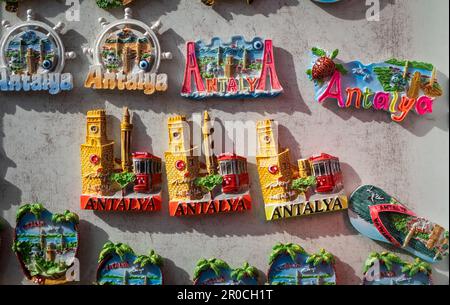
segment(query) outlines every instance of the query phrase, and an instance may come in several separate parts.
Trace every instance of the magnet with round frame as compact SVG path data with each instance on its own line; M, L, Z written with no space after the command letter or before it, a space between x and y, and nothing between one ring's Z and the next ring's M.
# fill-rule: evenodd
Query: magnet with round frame
M161 60L172 59L172 54L169 52L162 52L157 35L162 25L160 21L155 22L152 26L148 26L146 23L132 18L132 10L126 7L125 12L124 19L109 23L103 18L98 19L102 29L94 43L92 48L83 48L83 52L92 57L93 61L84 84L85 88L116 90L137 90L142 91L145 95L150 95L156 92L163 92L167 90L168 86L168 78L167 74L158 74L158 72Z
M56 94L62 91L70 91L73 87L73 76L69 73L64 73L65 64L67 59L72 59L76 57L75 52L66 52L64 45L60 35L64 27L64 23L58 22L53 28L45 23L34 19L33 10L29 9L27 12L27 17L26 21L12 25L6 20L2 21L2 25L5 29L5 33L0 40L0 91L47 91L51 94Z

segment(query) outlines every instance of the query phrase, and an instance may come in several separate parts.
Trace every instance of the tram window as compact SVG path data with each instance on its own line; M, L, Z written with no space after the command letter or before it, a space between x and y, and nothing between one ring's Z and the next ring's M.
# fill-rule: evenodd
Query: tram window
M227 175L231 173L232 173L231 162L226 162L226 170L225 174Z
M318 164L314 164L313 167L314 171L314 175L316 176L320 175L319 171L319 167Z
M335 160L331 160L331 164L330 162L331 168L331 174L333 174L337 171L336 169L336 165Z
M324 163L319 163L319 175L325 175L325 167Z

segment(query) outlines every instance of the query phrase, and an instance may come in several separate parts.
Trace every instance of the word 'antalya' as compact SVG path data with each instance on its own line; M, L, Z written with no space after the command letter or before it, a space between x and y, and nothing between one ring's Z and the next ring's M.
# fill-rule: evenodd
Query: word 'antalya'
M161 208L161 199L159 196L155 196L142 198L136 198L102 197L81 196L81 209L85 210L108 211L125 211L148 212L159 211Z
M51 94L57 94L62 91L68 91L73 89L73 79L71 73L44 73L28 75L29 74L9 74L7 68L3 67L0 70L0 91L47 91Z
M119 90L143 90L144 94L150 95L158 91L166 91L168 87L168 79L167 74L146 73L143 71L136 73L132 73L126 74L122 71L116 73L114 72L103 72L102 65L95 65L91 66L85 82L85 88L104 89L108 89L113 90L117 88Z
M332 77L326 89L318 98L318 102L321 103L329 98L333 98L337 100L339 107L343 108L347 108L354 104L355 108L360 109L360 108L367 109L373 108L377 110L390 111L392 120L396 122L402 122L413 108L414 108L418 115L424 115L433 111L433 99L427 96L422 96L418 98L410 98L405 95L399 96L398 92L389 93L387 92L372 92L369 88L365 88L364 92L359 88L346 88L347 97L345 101L343 99L341 83L341 75L339 71L336 71Z
M169 207L171 217L172 216L185 216L190 215L213 214L217 213L238 212L242 212L251 209L251 201L249 200L249 196L243 196L229 199L215 200L200 202L170 202Z
M278 205L271 207L266 205L266 212L269 212L270 218L267 220L275 220L283 218L287 218L299 216L303 216L322 213L332 212L347 209L348 207L348 201L346 196L336 196L338 197L320 199L312 201L290 203L286 204ZM272 207L273 211L270 211Z

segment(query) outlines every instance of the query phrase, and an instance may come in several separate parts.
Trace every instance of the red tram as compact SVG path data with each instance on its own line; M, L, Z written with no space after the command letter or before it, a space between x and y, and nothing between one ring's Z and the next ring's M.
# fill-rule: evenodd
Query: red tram
M222 189L223 193L236 193L241 191L249 186L249 177L247 167L247 162L246 158L238 156L235 154L223 154L218 157L219 171L220 175L223 177Z
M147 152L136 152L132 154L133 167L136 178L134 188L134 192L145 193L153 191L161 186L162 180L162 164L161 159Z
M339 159L336 157L323 153L322 154L309 158L314 176L315 176L317 181L316 190L317 193L328 193L333 191L333 190L342 188L343 184L343 179Z

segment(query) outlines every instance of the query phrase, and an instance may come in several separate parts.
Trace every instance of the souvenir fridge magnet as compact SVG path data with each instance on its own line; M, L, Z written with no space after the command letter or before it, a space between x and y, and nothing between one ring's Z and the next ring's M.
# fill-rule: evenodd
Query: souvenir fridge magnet
M364 270L363 285L432 285L431 275L432 271L431 265L417 258L411 263L405 262L399 257L392 253L388 252L377 253L373 251L369 256L364 265Z
M159 211L161 207L161 181L162 177L161 170L161 159L148 152L131 152L131 143L133 127L129 110L125 108L120 126L121 136L121 144L120 159L115 159L114 148L114 142L107 139L106 124L106 111L102 109L87 112L86 135L86 141L81 146L81 163L82 185L81 208L85 210L110 211L125 211L148 212Z
M77 214L67 211L62 214L53 214L42 206L44 205L37 203L23 205L19 208L16 218L16 225L12 249L15 252L26 277L30 280L37 284L50 285L63 284L70 281L74 281L76 277L75 270L71 270L76 265L79 241L79 235L78 228L79 218Z
M135 0L96 0L97 5L101 8L106 9L122 7L132 3Z
M125 90L142 91L145 95L150 95L156 92L162 92L167 90L168 86L168 79L167 74L158 74L161 59L172 59L172 54L168 52L162 52L157 35L159 28L162 26L160 20L150 27L146 24L138 20L132 19L132 12L130 8L125 8L125 19L109 23L104 18L100 18L98 22L102 25L102 29L95 42L93 48L84 48L83 52L93 57L93 64L90 68L85 83L85 88L116 90Z
M230 42L222 42L220 38L213 38L208 45L201 41L195 42L187 42L186 64L181 96L198 99L212 97L238 98L261 97L273 97L282 93L283 89L277 75L272 40L257 37L250 41L246 41L242 36L234 36Z
M384 62L365 65L358 61L351 62L346 64L337 63L335 59L338 54L338 49L329 54L324 50L317 48L312 49L313 59L312 67L306 71L315 86L315 99L320 103L330 100L335 100L341 108L353 107L361 110L368 109L382 110L389 113L393 121L402 122L413 109L420 116L433 112L433 100L442 95L443 91L436 78L436 69L432 64L414 61L391 59Z
M278 243L273 249L269 259L270 267L268 273L268 281L269 285L336 285L336 276L334 266L335 259L333 255L322 248L317 254L309 254L300 246L292 243L286 244Z
M388 194L380 188L372 185L364 185L355 190L350 197L349 202L349 213L350 221L357 231L371 239L387 243L405 250L427 262L433 263L448 255L448 243L449 233L443 227L417 215L393 197Z
M298 160L298 165L291 164L289 148L280 152L275 141L274 120L264 120L257 122L258 152L256 159L262 193L265 205L266 220L272 220L331 212L347 209L348 205L347 199L343 189L343 179L339 159L331 155L323 153L306 159Z
M121 243L115 244L111 242L107 242L104 246L99 256L96 280L98 285L163 285L164 280L162 271L163 263L163 258L152 249L148 255L136 255L132 248L125 244Z
M233 270L225 261L215 258L209 259L202 259L198 261L194 274L194 285L258 285L258 281L259 273L257 269L245 262L242 267Z
M165 154L165 161L170 201L169 206L169 212L171 216L180 216L239 212L243 212L251 209L251 199L249 191L249 178L246 159L233 153L227 153L216 156L214 152L213 131L210 115L205 111L202 130L205 163L201 163L200 156L196 155L197 147L191 147L189 137L190 131L185 116L175 116L168 119L169 138L169 149Z
M72 59L76 56L74 52L66 52L62 41L59 34L65 25L60 22L53 28L42 22L33 19L33 10L27 10L27 21L12 25L6 21L1 22L6 31L0 41L0 91L47 91L51 94L56 94L62 91L67 91L73 89L73 79L71 73L63 73L66 59Z

